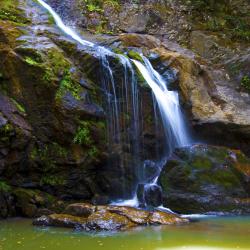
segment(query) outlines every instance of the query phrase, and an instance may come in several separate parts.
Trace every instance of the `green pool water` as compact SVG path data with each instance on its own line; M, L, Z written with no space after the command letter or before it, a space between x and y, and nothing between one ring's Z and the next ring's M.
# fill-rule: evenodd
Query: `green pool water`
M175 250L179 249L194 250L201 250L250 249L250 217L219 217L215 218L203 219L198 222L192 223L188 225L176 226L152 227L146 227L127 232L111 233L94 233L74 232L68 229L50 228L42 228L31 226L31 220L19 219L15 219L0 221L0 250L40 250L44 249L51 250L126 250Z

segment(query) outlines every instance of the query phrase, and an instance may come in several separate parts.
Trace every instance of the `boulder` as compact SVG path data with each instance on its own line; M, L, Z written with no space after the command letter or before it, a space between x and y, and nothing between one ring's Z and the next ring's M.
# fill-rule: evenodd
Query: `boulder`
M148 221L149 212L144 210L131 207L115 206L110 206L109 208L108 206L108 211L127 217L129 220L136 224L140 224L145 225L149 222Z
M86 218L90 216L91 214L95 212L96 208L96 207L90 204L86 203L77 203L75 204L71 204L68 206L66 208L64 212L66 214L72 215L75 216L86 217Z
M153 225L165 225L180 224L188 222L188 220L180 217L174 214L164 212L160 211L155 211L151 213L148 219L149 223Z
M104 231L108 231L121 230L128 229L134 226L135 224L128 219L127 217L114 213L110 212L107 210L100 210L95 213L89 216L87 220L87 224L86 225L89 230L100 231L98 230Z
M119 206L97 206L95 212L91 213L87 218L85 213L82 214L82 216L75 216L67 214L54 214L40 217L34 220L32 224L39 226L48 226L67 227L89 231L108 231L127 230L134 227L142 225L167 225L174 224L187 223L189 220L179 217L178 215L155 210L156 211L148 211L136 208L131 207ZM78 212L82 209L91 206L90 204L71 204L68 208L69 212L76 211Z
M173 210L179 213L196 213L223 212L235 214L250 214L250 205L248 201L250 194L250 161L243 153L223 147L200 145L192 145L194 146L178 149L176 150L170 159L166 164L163 169L159 179L159 183L162 187L163 193L163 204Z
M33 225L40 226L49 226L62 227L73 228L77 229L80 228L84 228L86 223L86 219L82 217L78 217L70 215L64 214L53 214L49 215L45 215L38 218L33 221Z

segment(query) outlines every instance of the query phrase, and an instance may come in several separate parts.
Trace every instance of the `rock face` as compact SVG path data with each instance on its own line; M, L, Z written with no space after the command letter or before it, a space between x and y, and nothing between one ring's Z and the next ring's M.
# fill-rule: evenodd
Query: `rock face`
M134 46L140 48L144 48L149 55L153 53L159 57L155 56L150 60L156 69L161 70L160 64L164 64L165 66L173 69L177 72L178 78L178 83L176 82L169 87L180 90L183 106L187 113L191 125L197 138L201 138L211 143L242 149L246 154L249 154L250 132L250 123L249 94L240 89L240 80L231 75L232 71L228 70L237 60L242 61L242 67L238 72L242 75L247 74L244 65L248 65L248 57L242 54L236 56L230 61L225 61L219 65L213 65L193 52L189 50L181 48L178 44L165 40L161 41L152 36L135 34L122 34L119 38L124 46Z
M121 125L121 137L131 136L125 143L115 144L108 148L106 135L108 113L103 102L103 73L100 69L100 55L94 51L78 45L63 34L54 24L46 11L39 7L37 3L27 0L11 0L0 2L0 209L0 217L20 215L28 217L58 213L63 211L68 200L87 200L97 204L108 204L110 200L122 196L127 199L133 191L137 178L130 147L134 140L134 132L131 126L131 116L123 110L117 120ZM204 19L219 25L218 19L210 20L211 13L205 13L201 20L197 20L197 10L178 1L144 1L135 5L122 0L120 6L111 1L101 1L103 10L92 10L88 8L87 1L68 0L64 1L48 0L67 23L96 32L135 32L114 37L99 35L100 41L111 46L118 53L124 53L132 58L141 51L148 56L156 69L165 77L170 77L171 89L180 90L182 103L188 115L188 119L198 136L208 139L213 143L239 148L250 155L250 117L248 85L249 71L249 51L246 44L234 36L229 46L224 46L231 40L229 26L219 28L228 30L225 36L204 28ZM107 209L94 211L92 205L82 207L74 204L63 212L69 216L66 220L71 227L76 223L80 227L118 229L125 228L129 225L149 223L144 221L142 214L138 215L141 222L136 222L130 211L114 213ZM155 130L154 111L151 92L137 74L140 93L139 103L143 109L140 115L143 121L143 127L139 136L144 148L138 153L142 159L154 160L162 149L162 128ZM231 198L225 200L225 204L242 204L242 212L249 211L247 203L248 183L245 174L241 186L234 182L236 194L223 193ZM126 93L120 76L124 74L124 67L117 62L117 58L108 58L114 74L117 93ZM148 196L142 198L142 203L158 206L162 200L160 187L156 186L148 190ZM249 7L244 0L237 0L239 4L235 6L230 0L230 8L236 13L240 12L237 6L245 6L246 12ZM60 217L42 217L49 223L61 224L65 220ZM238 36L247 38L248 33L230 26L231 32L239 30ZM154 221L165 221L161 214L156 214L150 219ZM93 221L83 220L78 221L72 217L88 218L93 215ZM189 13L194 14L196 20L188 21ZM189 50L179 46L175 41L183 43ZM245 13L240 13L240 20L245 20ZM213 164L219 164L220 160L214 159ZM215 4L223 4L224 0L220 0ZM219 191L211 183L217 195ZM88 34L90 40L97 38ZM163 184L166 201L166 188ZM84 6L83 13L78 11ZM154 35L146 35L141 33L149 33ZM153 167L148 172L155 171ZM103 220L103 214L108 221Z
M239 151L230 150L226 148L220 147L201 145L195 145L189 148L177 149L162 171L159 180L163 190L163 201L164 205L180 213L194 213L217 212L221 212L237 214L248 214L250 211L250 205L249 201L250 193L250 160L243 154Z
M75 42L64 36L51 20L46 11L37 4L30 1L20 1L12 0L10 4L0 3L0 137L0 184L12 188L1 197L5 202L2 218L13 214L19 214L30 217L36 215L39 210L47 207L27 202L27 207L23 208L14 204L14 210L9 200L4 197L8 194L15 201L17 188L27 189L27 192L38 191L50 194L55 200L91 200L98 204L108 204L111 198L118 197L122 194L129 196L134 185L136 178L131 158L129 141L126 145L114 145L109 156L107 144L107 115L104 110L102 76L100 69L100 59L93 51L77 46ZM148 138L146 154L153 158L154 154L151 146L154 136L154 124L150 121L140 136ZM146 88L142 93L146 108L143 116L152 122L153 110L151 92ZM114 68L118 83L123 70L122 65L117 65L117 61L113 58L110 62ZM123 123L123 131L129 130L130 116L124 112L120 118ZM121 155L124 156L123 165L121 168ZM122 86L116 86L118 92ZM12 13L12 16L3 13Z
M54 214L46 216L43 216L34 220L32 224L39 226L47 226L68 227L76 229L80 229L88 231L108 231L127 230L134 227L141 225L167 225L187 223L188 219L184 219L174 214L158 211L154 211L150 212L145 210L141 210L134 208L129 207L109 206L92 206L92 213L87 216L84 213L82 217L78 212L78 216L74 216L67 214ZM77 204L72 204L67 207L65 211L72 211L73 206L75 211L81 211L84 209L89 210L91 206L90 204L79 203Z
M105 117L99 101L91 101L90 97L95 90L95 86L90 87L89 80L81 70L77 69L75 64L70 57L74 52L75 44L62 37L49 21L48 16L39 6L28 1L13 1L6 3L2 1L0 5L1 13L13 13L5 16L0 15L0 111L0 181L9 186L41 190L61 199L76 199L80 198L91 199L95 187L90 187L95 172L95 168L100 160L105 161L105 150L106 146L103 137L105 133ZM93 174L87 178L84 174L90 167ZM36 18L33 13L40 13ZM63 47L68 54L56 43Z

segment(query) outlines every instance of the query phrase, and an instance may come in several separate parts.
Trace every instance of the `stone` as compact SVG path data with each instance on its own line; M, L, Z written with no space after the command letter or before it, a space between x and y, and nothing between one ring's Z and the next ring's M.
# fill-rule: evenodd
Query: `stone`
M250 178L249 172L250 166L250 160L243 154L239 151L235 151L224 147L220 147L203 145L200 144L185 148L177 149L164 167L159 179L159 183L162 187L163 193L163 204L174 211L184 214L191 213L223 212L235 214L248 214L250 211L249 203L237 202L241 200L243 201L250 196L249 188Z
M74 216L66 214L54 214L43 216L34 220L32 224L39 226L47 226L68 227L88 231L113 231L128 230L137 226L148 225L167 225L185 223L189 222L189 220L181 218L178 215L155 210L150 212L150 211L140 209L131 207L119 206L97 206L95 212L90 214L87 218L82 216ZM71 207L79 207L79 204L71 204Z
M112 213L106 210L107 211L98 211L88 217L86 226L89 230L100 231L111 231L128 229L136 225L124 216L118 214Z
M131 221L134 223L138 224L145 225L148 223L148 219L149 213L148 211L131 207L115 206L110 206L107 208L109 212L114 213L125 216L126 217Z
M121 34L119 37L119 38L122 42L124 46L129 47L145 47L150 49L154 49L155 48L160 47L161 43L160 40L154 37L149 35L131 34Z
M159 185L155 184L149 184L144 187L145 198L145 202L147 206L152 207L157 207L162 205L162 189Z
M75 216L83 217L87 218L88 217L95 212L96 208L96 207L90 204L86 203L78 203L74 204L70 204L69 206L67 206L64 212L66 214L67 214Z
M187 219L183 218L180 217L174 214L164 212L160 211L155 211L151 213L148 220L149 220L149 223L153 225L167 225L178 224L187 223L188 221Z
M70 215L64 214L53 214L49 215L45 215L33 220L33 225L40 226L47 226L64 227L71 228L80 229L84 228L86 223L86 219L82 217L78 217Z

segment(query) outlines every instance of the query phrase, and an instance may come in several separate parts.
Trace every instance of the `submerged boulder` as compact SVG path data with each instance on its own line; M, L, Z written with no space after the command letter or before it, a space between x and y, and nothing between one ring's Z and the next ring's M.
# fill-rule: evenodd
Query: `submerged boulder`
M163 192L163 204L175 211L181 213L194 213L217 212L221 212L237 214L250 214L250 205L249 201L250 193L250 160L244 154L239 151L231 150L224 147L220 147L203 145L192 145L194 146L178 149L175 151L171 158L164 167L159 179Z

